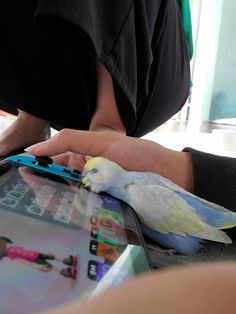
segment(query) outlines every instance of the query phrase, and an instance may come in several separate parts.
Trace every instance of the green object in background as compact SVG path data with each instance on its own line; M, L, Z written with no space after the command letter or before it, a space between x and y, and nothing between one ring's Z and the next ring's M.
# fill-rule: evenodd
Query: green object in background
M193 53L193 46L192 29L191 14L189 0L179 0L179 5L181 13L183 24L183 26L184 30L188 45L190 60L192 59Z

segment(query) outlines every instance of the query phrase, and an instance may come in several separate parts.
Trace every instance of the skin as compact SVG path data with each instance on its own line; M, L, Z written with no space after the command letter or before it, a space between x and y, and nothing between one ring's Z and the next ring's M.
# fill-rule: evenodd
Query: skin
M34 155L39 155L53 156L54 162L77 169L82 170L87 156L101 156L109 159L119 164L127 170L134 171L144 171L158 173L168 178L188 191L193 192L193 180L191 155L186 152L180 152L168 149L152 141L125 136L116 132L97 132L79 131L68 129L64 129L49 140L37 144L27 148L26 151Z
M200 313L219 314L235 314L236 302L234 295L236 280L236 262L223 262L174 267L164 270L152 271L115 288L111 288L99 296L93 299L74 302L48 312L46 314L72 314L76 313L85 314L94 313L103 314L113 313L134 314L144 313L181 314L196 314ZM103 156L118 163L127 170L146 171L151 171L165 176L189 191L193 192L193 181L191 155L185 152L178 152L168 149L150 141L125 136L110 132L84 132L73 130L64 130L51 139L27 149L27 151L35 155L46 155L53 156L55 162L82 169L83 163L79 164L80 156Z
M236 263L232 262L224 262L220 263L197 264L190 266L184 266L172 268L167 270L157 271L139 277L115 288L108 290L99 296L88 301L77 301L48 312L46 314L88 314L92 313L103 314L121 314L141 314L145 313L154 314L197 314L201 313L214 314L231 314L235 313L236 303L235 295L236 273Z
M49 121L44 120L18 109L18 115L16 120L7 128L0 132L0 156L4 156L17 149L48 139L50 136L50 126ZM114 93L112 77L102 64L97 63L97 98L96 109L91 121L89 130L96 131L106 130L123 134L125 134L126 130L119 114L116 104Z
M0 156L4 156L8 154L12 151L16 149L24 147L33 143L39 142L46 139L50 137L50 127L48 122L32 115L24 111L18 110L18 115L16 120L9 126L0 132Z

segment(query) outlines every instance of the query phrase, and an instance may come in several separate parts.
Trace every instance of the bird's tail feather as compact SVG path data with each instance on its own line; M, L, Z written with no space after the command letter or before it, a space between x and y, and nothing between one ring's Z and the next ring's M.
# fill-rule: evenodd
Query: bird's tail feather
M232 241L226 233L214 227L207 224L204 224L204 228L200 231L190 235L192 235L192 236L206 240L207 240L224 243L232 243Z
M228 210L223 211L216 209L218 208L211 207L201 202L200 200L194 199L188 195L181 193L176 193L182 198L192 207L196 214L200 216L204 221L206 223L219 229L226 229L231 228L236 226L236 212L233 212Z
M227 229L232 228L236 226L236 212L225 212L220 215L216 216L215 217L212 221L212 225L219 229Z

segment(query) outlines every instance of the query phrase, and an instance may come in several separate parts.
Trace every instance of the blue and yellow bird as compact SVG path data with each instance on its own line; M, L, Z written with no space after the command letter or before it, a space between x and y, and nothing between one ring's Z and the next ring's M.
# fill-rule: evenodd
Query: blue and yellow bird
M144 234L165 247L171 248L180 253L187 255L197 252L200 249L202 240L207 240L225 243L233 243L228 235L222 230L236 226L236 213L229 210L216 204L209 202L190 193L166 178L154 173L127 171L115 163L107 159L100 157L96 157L91 159L85 164L83 172L83 184L94 192L106 192L130 205L138 215Z

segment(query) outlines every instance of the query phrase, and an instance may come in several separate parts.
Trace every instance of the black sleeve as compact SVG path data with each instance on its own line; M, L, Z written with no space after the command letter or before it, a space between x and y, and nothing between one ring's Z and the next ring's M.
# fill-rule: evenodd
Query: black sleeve
M228 157L215 155L203 152L198 151L191 148L185 148L184 151L186 152L190 152L192 157L193 170L194 186L194 194L198 196L207 200L223 206L233 211L236 211L236 158L232 158Z

